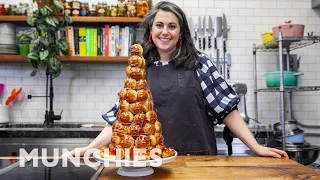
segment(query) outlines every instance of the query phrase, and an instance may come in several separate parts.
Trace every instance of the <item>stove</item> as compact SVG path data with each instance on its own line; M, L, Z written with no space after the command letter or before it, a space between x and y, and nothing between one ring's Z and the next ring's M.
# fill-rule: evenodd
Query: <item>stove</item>
M25 179L40 180L83 180L97 179L97 178L105 166L101 165L95 167L91 167L85 164L83 160L80 161L80 166L78 167L70 161L67 161L67 165L63 168L63 160L59 158L56 166L50 167L46 166L41 159L36 159L28 161L24 164L24 167L20 165L19 161L14 162L11 160L5 159L4 161L2 158L0 166L0 180L21 180ZM47 159L46 161L50 163L53 162L53 159ZM93 158L89 158L91 162L94 162ZM37 161L38 164L35 166L34 161Z
M306 166L309 167L319 172L320 172L320 164L314 163L311 164Z

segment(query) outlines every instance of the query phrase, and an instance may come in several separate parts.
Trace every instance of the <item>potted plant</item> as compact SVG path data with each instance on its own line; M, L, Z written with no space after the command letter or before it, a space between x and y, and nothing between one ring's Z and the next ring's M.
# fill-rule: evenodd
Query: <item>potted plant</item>
M63 55L67 55L68 51L68 44L66 38L55 39L57 38L56 33L60 28L72 23L72 18L68 14L64 13L64 8L63 3L59 0L37 0L38 9L29 14L26 21L30 25L36 29L35 33L32 36L33 47L31 51L28 55L28 62L30 62L34 68L30 75L35 76L39 71L43 69L55 78L59 76L61 72L63 66L57 57L61 52ZM36 0L33 0L34 3Z
M28 15L27 22L30 25L35 29L34 33L31 35L32 39L31 43L33 46L31 51L28 55L28 60L32 65L34 69L30 75L34 76L43 69L45 70L46 78L46 109L44 125L50 128L53 124L54 120L60 120L62 115L55 115L53 109L53 79L59 76L63 67L62 63L58 60L57 56L61 53L64 55L68 55L68 44L66 39L62 37L59 40L56 33L62 27L72 23L72 18L68 14L64 13L64 8L63 3L59 0L37 0L38 7L39 8ZM31 99L33 97L44 97L42 96L36 96L28 95L28 99ZM50 105L48 110L48 97L49 99L49 103ZM34 3L36 0L33 0Z

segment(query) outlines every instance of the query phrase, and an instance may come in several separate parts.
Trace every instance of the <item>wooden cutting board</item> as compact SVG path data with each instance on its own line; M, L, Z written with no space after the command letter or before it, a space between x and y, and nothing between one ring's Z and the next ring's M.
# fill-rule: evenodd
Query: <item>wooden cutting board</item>
M320 173L314 170L289 159L284 158L280 159L263 157L243 156L234 157L230 156L178 156L175 160L159 167L154 167L154 174L145 177L131 178L130 179L178 179L194 179L198 180L207 179L221 179L219 180L232 179L246 180L250 179L279 180L315 179L320 180ZM105 167L98 179L100 180L129 179L128 177L123 177L117 174L118 167Z

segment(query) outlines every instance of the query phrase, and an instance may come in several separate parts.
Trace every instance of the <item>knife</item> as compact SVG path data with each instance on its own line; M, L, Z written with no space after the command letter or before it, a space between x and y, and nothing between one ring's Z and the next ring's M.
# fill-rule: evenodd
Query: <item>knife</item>
M230 79L230 73L231 59L231 54L229 53L226 54L227 58L226 56L227 62L227 78Z
M206 27L207 29L206 24L206 18L204 15L203 20L203 50L205 50L206 42L206 35L207 37L206 32Z
M223 66L224 71L223 73L224 79L226 78L225 73L225 66L226 64L225 59L226 61L225 57L225 54L227 50L226 49L226 41L228 38L227 22L225 14L223 12L222 23L222 27L223 31L221 32L223 32L222 37L223 35L223 51L224 67Z
M198 32L199 38L198 36L199 42L199 49L201 49L201 42L203 34L202 35L203 32L201 24L201 16L199 16L198 19Z
M189 20L188 25L191 36L192 40L195 36L195 31L193 23L192 17L189 17Z
M215 22L214 37L214 47L216 51L216 60L217 64L216 62L217 69L220 73L222 76L222 67L220 67L220 59L219 50L217 46L217 38L220 37L221 37L222 33L222 17L219 16L215 18Z
M211 16L209 16L209 20L208 33L208 48L211 48L211 38L213 34L213 25Z

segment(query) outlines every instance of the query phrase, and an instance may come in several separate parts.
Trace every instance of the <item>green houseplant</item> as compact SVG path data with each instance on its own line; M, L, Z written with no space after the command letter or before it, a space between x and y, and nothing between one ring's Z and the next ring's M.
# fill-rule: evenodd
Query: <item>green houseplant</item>
M33 34L29 36L32 40L33 47L31 51L28 55L28 62L30 62L34 68L30 75L34 76L43 69L50 74L55 78L60 75L63 64L59 61L57 57L61 52L64 56L68 54L68 44L66 39L64 38L57 39L56 33L60 28L72 23L72 18L68 14L64 13L64 8L63 3L59 0L37 0L38 8L28 15L26 22L37 30ZM36 0L32 1L36 3Z

